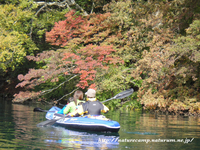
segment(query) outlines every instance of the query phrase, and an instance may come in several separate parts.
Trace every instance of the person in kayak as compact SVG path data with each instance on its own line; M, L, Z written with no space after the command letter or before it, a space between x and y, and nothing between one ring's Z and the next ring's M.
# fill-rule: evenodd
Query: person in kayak
M76 110L72 113L68 113L69 116L73 116L71 115L76 114L78 113L78 108L81 107L82 107L83 102L79 102L77 106L76 105Z
M106 107L106 106L96 99L96 91L93 89L88 89L88 90L85 94L87 97L86 102L82 104L82 107L79 107L76 114L74 113L73 112L71 116L79 116L84 114L85 115L101 115L101 112L106 113L110 110Z
M79 104L77 103L84 102L86 101L83 101L83 92L79 90L78 90L74 93L73 100L75 101L70 102L63 111L63 114L74 113L76 109L76 106Z
M63 112L65 108L66 108L69 103L74 101L74 98L73 97L69 97L69 100L68 98L67 103L61 110L56 113L61 114L65 114Z

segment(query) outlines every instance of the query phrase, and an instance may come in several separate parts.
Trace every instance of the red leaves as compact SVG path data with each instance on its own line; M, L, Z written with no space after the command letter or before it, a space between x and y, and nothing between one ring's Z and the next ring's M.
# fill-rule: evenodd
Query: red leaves
M65 57L61 59L64 60L68 58L71 58L76 60L80 60L81 58L81 57L73 53L64 53L64 55Z
M112 47L113 46L98 46L90 44L91 45L88 45L84 48L77 50L77 54L71 53L67 53L63 54L66 56L62 59L65 60L66 60L67 64L71 64L75 67L72 72L76 74L80 74L80 82L76 85L79 87L84 88L88 86L88 82L94 81L97 71L95 71L99 68L104 69L108 69L109 66L106 65L111 64L122 63L122 61L117 57L112 56L112 52L116 52L115 51ZM92 87L96 86L94 85L96 84L92 84Z
M101 45L102 41L111 33L110 27L110 23L106 20L110 15L110 13L100 14L92 14L87 17L84 17L75 15L75 11L72 10L65 15L66 19L55 24L54 28L49 32L46 33L46 41L50 42L53 45L63 46L62 47L66 46L68 50L64 55L62 59L66 65L69 69L65 71L65 75L72 74L80 74L80 82L76 85L84 89L90 83L94 82L96 75L97 71L95 70L99 69L108 69L110 64L124 63L120 58L113 56L114 50L112 45ZM85 47L80 47L83 46Z
M84 21L84 19L80 16L73 15L76 13L74 12L76 11L72 10L65 15L66 19L66 20L55 23L54 27L50 32L46 32L46 41L51 43L53 45L61 46L65 46L69 40L77 36L83 32L83 31L79 30L82 28L80 27Z
M110 15L110 13L100 14L92 14L87 17L84 17L75 15L74 16L75 12L74 10L70 11L65 15L66 19L66 20L55 23L54 27L51 31L46 33L46 41L51 43L52 45L63 46L61 47L68 46L72 43L77 45L80 44L84 43L86 44L93 43L101 41L112 32L110 30L110 26L109 22L104 22Z
M39 92L35 92L31 91L33 92L28 91L22 92L24 91L20 91L19 94L15 94L14 97L13 103L14 102L20 102L21 103L27 100L28 99L33 99L39 95L40 95L40 90Z
M18 75L18 80L22 81L23 79L24 81L24 76L21 74Z
M95 82L93 85L92 83L89 87L89 89L93 89L96 90L96 87Z

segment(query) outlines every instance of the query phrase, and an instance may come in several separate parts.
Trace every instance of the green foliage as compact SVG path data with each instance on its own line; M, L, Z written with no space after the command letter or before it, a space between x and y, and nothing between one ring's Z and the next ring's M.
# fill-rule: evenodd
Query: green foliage
M43 51L42 50L49 45L45 43L44 37L45 33L49 28L53 26L54 22L55 22L64 18L64 15L67 11L67 9L57 10L52 10L48 11L46 10L39 14L40 6L33 1L25 0L21 0L19 1L15 1L9 2L3 5L0 5L1 12L0 13L0 27L2 31L1 36L1 47L2 47L0 56L1 60L0 59L1 65L1 71L5 72L11 68L14 72L21 70L23 63L26 61L25 56L29 55L33 55L36 53L35 50ZM20 69L15 71L16 67Z
M1 52L5 51L5 56L0 57L2 62L2 68L17 66L22 62L24 56L34 54L34 50L38 47L40 52L38 55L26 57L30 60L36 61L37 66L29 71L26 75L18 75L22 82L17 86L30 86L37 85L35 95L37 90L46 90L46 86L51 89L66 80L66 77L71 77L76 74L79 78L71 80L73 88L75 84L81 81L80 87L86 87L95 83L96 87L100 93L97 97L102 101L112 97L120 91L133 87L138 90L130 99L120 100L116 100L106 103L111 109L123 106L130 109L141 108L139 103L143 104L145 109L158 109L162 111L179 112L189 111L191 113L199 113L200 85L200 56L199 52L200 26L200 1L196 0L183 0L161 1L157 0L151 1L135 1L127 0L109 1L91 0L75 1L88 13L98 10L98 13L92 13L87 16L82 16L83 10L68 12L67 6L63 7L44 5L31 1L26 0L22 0L17 3L9 1L9 3L0 6L1 10L2 8L0 26L5 35L0 35L3 42ZM66 93L67 89L63 91L57 91L47 98ZM12 53L14 49L9 47L14 46L18 49L17 53ZM10 63L12 54L16 54L14 61ZM46 39L51 45L45 44L45 32L46 34ZM31 40L25 40L25 34L29 36ZM46 52L42 50L49 50L50 47L55 50ZM76 9L78 4L70 7ZM62 50L57 48L62 46ZM30 42L34 41L35 45ZM61 85L58 89L62 89Z
M115 12L115 17L111 14L110 18L118 20L119 31L124 31L119 35L123 37L123 46L120 47L120 42L115 44L120 48L117 48L117 52L122 52L118 55L122 57L125 54L125 61L129 67L134 67L133 71L131 74L133 78L133 82L138 81L142 81L138 92L138 97L142 104L147 108L158 109L166 111L169 105L171 105L170 101L174 101L169 93L178 87L185 86L185 85L198 90L199 81L197 81L197 75L199 62L194 65L194 59L196 55L199 59L197 50L199 49L195 48L194 40L188 38L188 43L181 47L176 43L177 50L174 50L173 46L173 39L179 36L176 31L177 27L181 25L180 19L191 18L194 16L198 17L191 11L190 6L195 7L194 3L190 4L186 1L173 1L169 4L156 1L149 3L130 3L130 1L126 1L126 3L120 2L115 2L108 6L114 9L106 9L110 11L115 11L115 8L122 6L129 10L131 12L128 16L122 8L122 11ZM196 92L191 93L185 92L184 96L180 91L173 93L181 99L187 96L195 96ZM184 21L182 28L179 28L179 32L186 28L190 22ZM183 78L177 74L183 74L183 72L188 72L190 78L186 78L186 73ZM128 17L130 14L134 15L131 26ZM181 51L185 51L186 49L184 57L182 57ZM129 72L125 72L124 76L129 75ZM129 23L127 23L123 17L126 17ZM130 54L129 58L127 56L126 51ZM188 11L183 13L183 8ZM113 41L116 42L117 38L115 37ZM124 34L126 30L128 31L127 34ZM185 37L180 37L183 38L185 44ZM126 61L127 57L130 61ZM191 50L194 51L191 55ZM186 15L192 13L188 16ZM195 61L198 61L196 58ZM193 71L196 70L196 73Z
M36 49L34 43L29 39L27 35L23 34L19 34L21 33L15 31L11 32L6 32L5 30L1 30L0 41L1 39L0 46L0 68L4 71L5 71L9 68L12 68L12 70L15 70L15 68L24 62L24 58L28 53L29 55L33 54L34 50Z
M200 71L200 59L199 44L200 30L199 32L200 26L200 21L198 20L194 20L194 21L186 31L187 35L186 36L182 36L176 39L175 40L175 45L172 46L171 53L170 57L174 57L174 69L176 73L173 82L174 87L171 89L170 94L179 101L183 101L188 99L188 97L198 100L199 98L200 77L199 75ZM185 105L190 106L190 104L186 104L183 102Z

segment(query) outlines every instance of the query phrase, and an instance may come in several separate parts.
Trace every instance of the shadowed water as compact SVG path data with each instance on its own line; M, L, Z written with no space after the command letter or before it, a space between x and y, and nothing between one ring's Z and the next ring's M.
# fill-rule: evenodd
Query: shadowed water
M33 112L34 107L39 107L47 110L52 106L46 106L42 105L38 106L34 105L23 105L13 104L9 102L0 100L0 149L10 149L8 150L17 149L21 150L24 149L28 150L31 149L37 150L52 149L87 149L92 150L97 149L136 149L167 150L171 149L182 150L186 150L190 149L195 150L200 150L200 119L195 117L180 117L168 115L144 113L137 111L115 111L107 113L106 116L111 119L120 122L121 128L118 134L106 133L98 133L92 132L71 130L61 127L52 126L46 127L37 127L37 124L45 120L45 112Z

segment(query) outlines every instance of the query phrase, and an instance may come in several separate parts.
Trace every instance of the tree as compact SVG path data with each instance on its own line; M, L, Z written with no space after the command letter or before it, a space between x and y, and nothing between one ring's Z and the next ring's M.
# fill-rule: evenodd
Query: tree
M8 44L3 47L7 47L7 50L0 54L2 54L0 62L2 67L0 76L7 76L4 78L15 78L17 74L22 73L24 74L28 69L28 65L32 67L35 64L30 64L24 56L29 55L35 55L40 52L47 50L56 49L52 46L45 42L45 35L46 31L49 31L55 22L64 19L64 15L70 10L74 8L78 11L76 12L80 14L88 15L88 12L92 13L94 11L96 3L99 3L99 1L93 1L93 3L87 0L83 1L65 0L61 1L53 0L46 2L47 1L22 0L18 1L14 0L8 0L6 1L2 1L0 7L2 11L0 13L0 29L6 31L2 34L2 38L7 34L11 34L9 36L11 39L13 34L20 36L20 42L22 47L23 55L18 55L19 59L12 59L12 63L10 63L11 55L15 55L12 49ZM3 60L3 58L8 56L4 56L8 54L9 57ZM27 64L26 70L24 64Z
M185 1L180 0L172 1L134 1L128 0L126 1L113 1L102 8L105 13L101 14L92 13L84 16L72 10L65 15L66 18L55 23L51 31L46 32L46 41L53 45L54 50L48 53L41 53L35 57L28 57L29 59L34 60L38 63L38 68L32 70L26 75L20 75L21 83L17 86L23 86L35 88L34 92L38 92L40 88L39 96L45 91L51 91L58 87L68 83L69 78L72 83L73 88L76 86L84 88L95 84L98 89L102 92L106 91L110 94L119 90L132 87L139 90L134 96L138 95L138 100L148 109L158 109L164 111L177 112L182 113L186 111L190 111L190 113L199 113L199 104L198 99L199 87L199 42L199 22L198 24L199 16L199 2L195 0ZM50 85L48 90L44 90L44 85ZM128 102L132 105L133 99ZM55 51L56 47L62 48ZM123 104L127 101L123 99ZM38 74L42 71L44 73Z
M18 79L22 82L17 85L22 87L26 86L27 89L35 88L37 86L46 82L58 82L58 84L62 85L62 83L68 82L68 76L70 80L78 75L80 78L76 85L77 86L84 89L85 87L89 86L88 82L94 81L97 68L98 69L107 69L109 64L115 65L119 63L123 63L120 58L112 55L115 51L112 46L102 45L95 45L89 43L95 43L99 37L104 37L104 30L107 30L107 25L103 23L109 14L101 15L97 15L93 14L88 18L84 18L80 16L73 15L76 11L71 11L66 15L67 19L63 21L56 23L54 27L51 31L46 34L48 41L55 45L60 46L70 47L70 49L62 49L54 51L44 52L40 54L39 53L37 57L31 56L26 57L31 60L46 64L42 68L38 69L30 69L28 74L24 76L19 74ZM50 89L48 90L38 92L30 91L30 94L27 93L27 95L32 95L29 98L43 95L47 91L54 91ZM23 101L29 99L27 97L23 99L23 93L20 93L15 96L14 102ZM58 80L61 78L65 78L66 80L62 81ZM84 43L87 46L80 46ZM93 88L94 88L94 84L90 83ZM70 46L73 42L74 46Z
M2 10L0 14L0 20L1 18L0 25L1 31L2 31L0 36L1 40L0 47L1 47L0 52L1 50L0 58L1 72L6 72L10 67L13 71L17 67L24 62L24 56L28 55L32 55L37 48L33 41L31 41L31 40L25 32L26 28L22 29L25 20L26 20L30 19L32 15L31 11L27 10L23 11L13 5L1 5L0 8Z
M191 35L191 31L198 33L193 27L198 28L198 23L192 24L186 31L187 36L182 32L187 26L190 22L188 20L196 18L196 19L200 17L196 14L197 9L198 11L196 3L192 3L189 5L188 1L172 1L169 6L166 2L164 9L160 4L160 10L158 15L153 17L150 14L149 18L144 19L144 22L146 22L146 27L151 27L154 22L153 20L160 16L161 16L161 19L156 19L161 21L161 26L153 28L152 41L149 42L149 51L147 50L143 52L143 57L136 64L137 68L133 74L135 79L142 79L143 81L141 87L138 92L138 97L142 104L144 104L144 108L151 109L158 109L163 111L167 111L177 113L181 113L189 111L191 114L195 113L199 113L198 106L199 108L198 95L198 90L199 83L197 75L199 63L194 54L198 56L198 48L197 44L196 37ZM188 17L188 12L190 17L191 18L181 22L179 21L184 19L182 18ZM175 10L173 14L169 13L168 9ZM181 30L177 30L180 25L182 29ZM190 8L195 8L193 12ZM184 35L180 35L181 32ZM185 25L181 26L182 23ZM177 7L177 3L179 7Z

